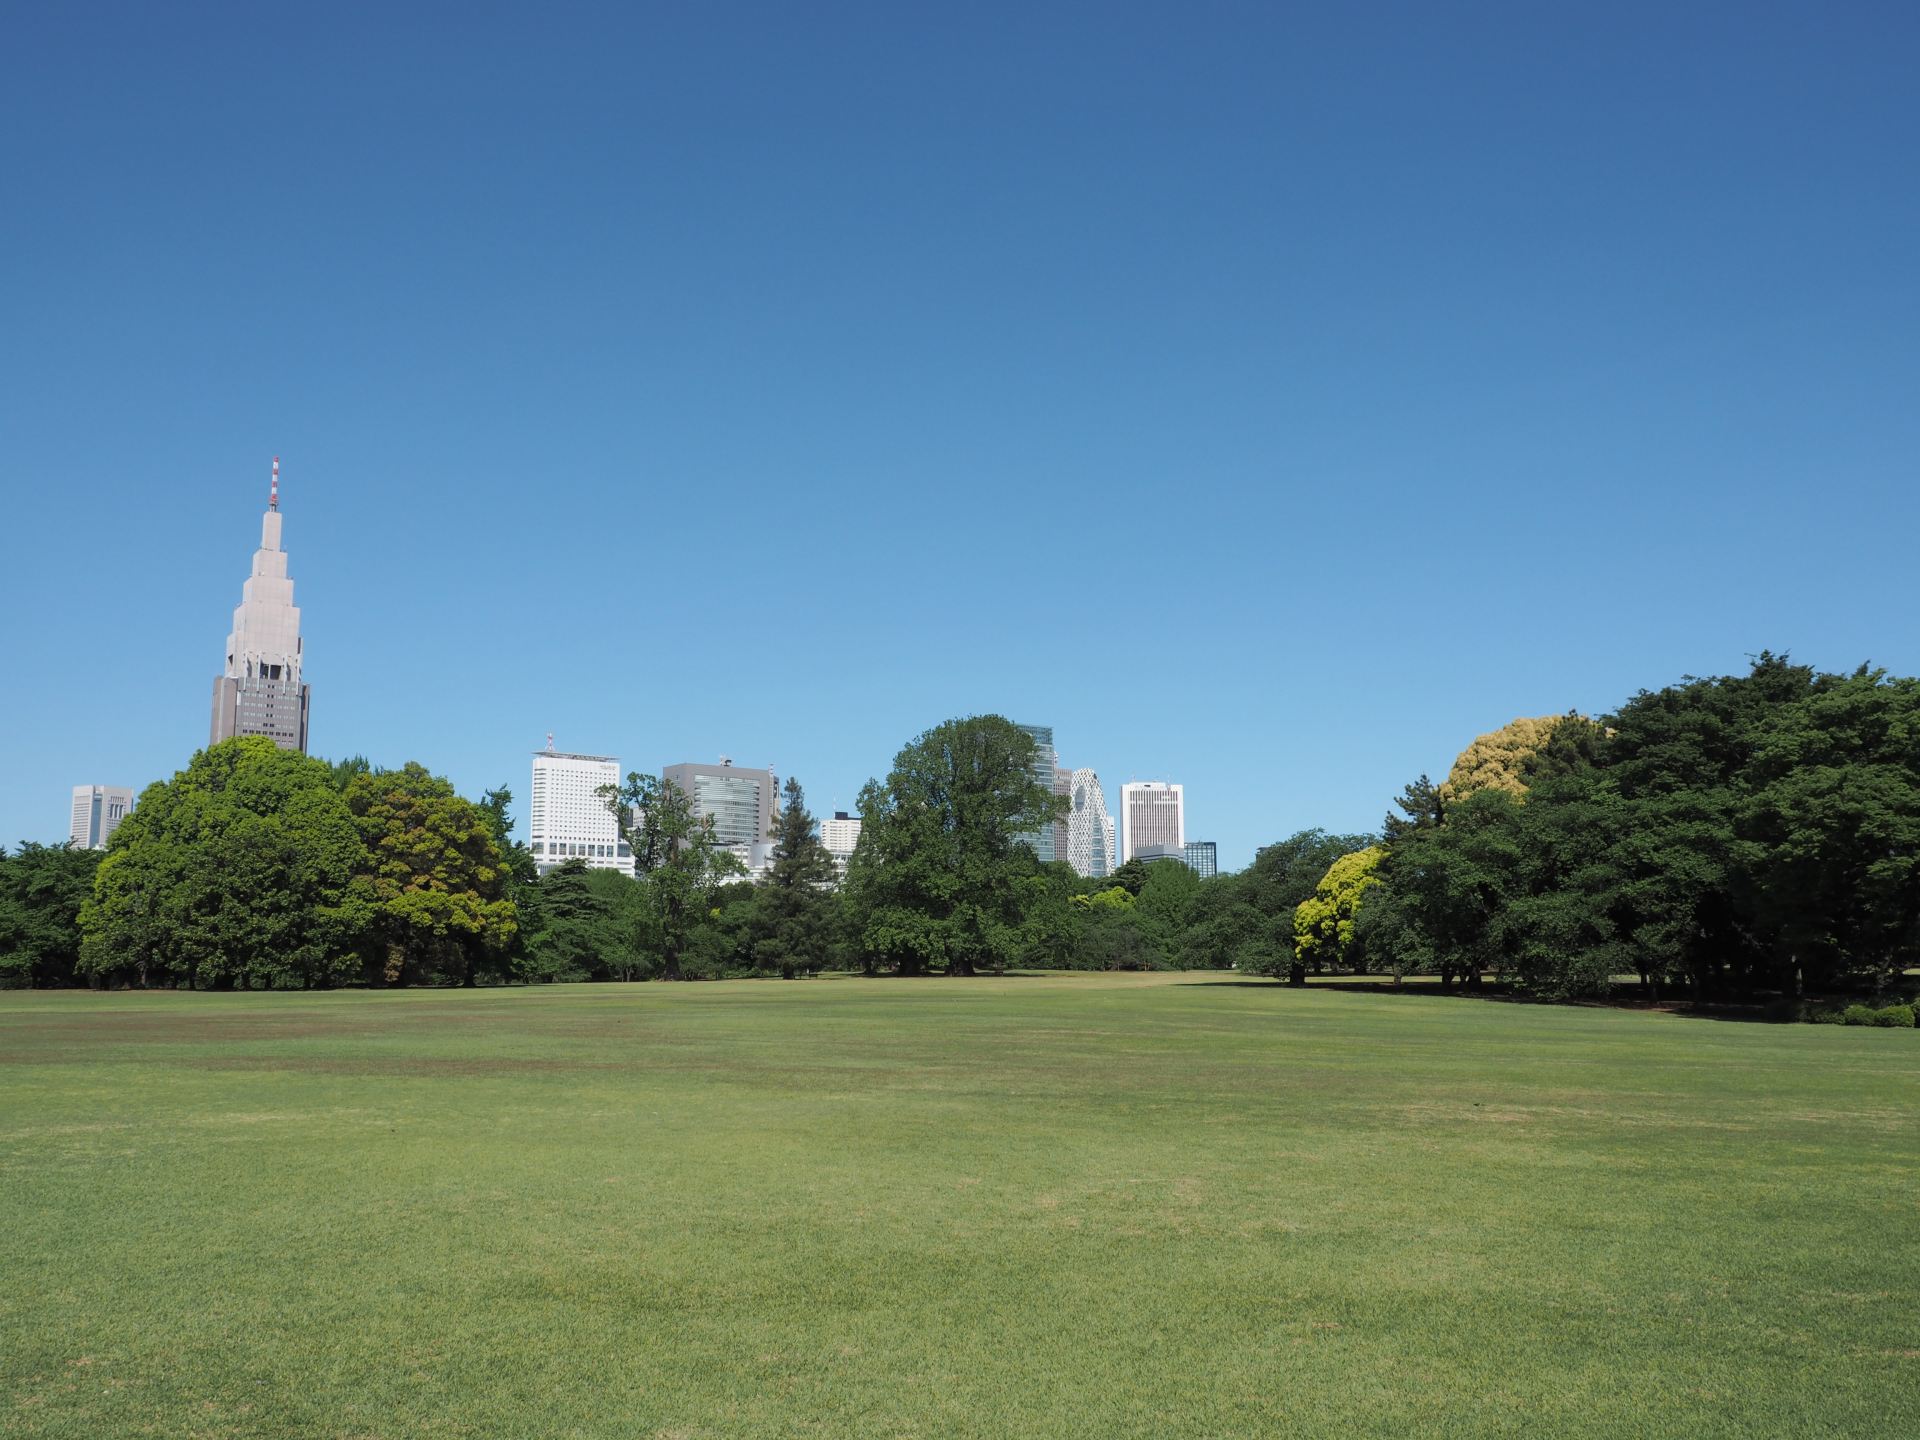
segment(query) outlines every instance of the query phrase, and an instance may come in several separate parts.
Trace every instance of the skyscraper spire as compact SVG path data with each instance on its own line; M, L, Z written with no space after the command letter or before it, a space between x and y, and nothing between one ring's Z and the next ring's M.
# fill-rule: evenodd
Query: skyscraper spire
M287 750L306 751L311 688L304 682L300 617L281 539L283 518L278 509L278 456L273 461L269 508L262 517L260 548L256 551L227 642L223 672L214 682L210 744L238 735L263 735Z

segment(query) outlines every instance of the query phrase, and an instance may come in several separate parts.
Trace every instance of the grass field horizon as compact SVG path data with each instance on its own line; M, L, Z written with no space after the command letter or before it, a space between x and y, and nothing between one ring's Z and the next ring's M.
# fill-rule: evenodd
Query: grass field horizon
M0 1435L588 1436L1909 1435L1920 1433L1920 1190L1920 1047L1912 1031L1725 1024L1625 1009L1488 1004L1160 974L309 993L0 992Z

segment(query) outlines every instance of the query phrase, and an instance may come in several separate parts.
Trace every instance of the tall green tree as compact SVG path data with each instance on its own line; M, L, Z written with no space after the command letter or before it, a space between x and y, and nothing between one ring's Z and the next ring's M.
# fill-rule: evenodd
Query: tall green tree
M1478 987L1485 972L1504 973L1509 969L1509 903L1517 891L1521 851L1519 838L1522 804L1506 790L1490 788L1473 792L1449 808L1443 824L1406 829L1388 848L1382 869L1393 896L1394 914L1414 933L1403 938L1404 949L1424 951L1444 985L1462 976L1470 987ZM1390 967L1404 965L1405 954L1382 956ZM1362 937L1373 938L1378 932L1362 929Z
M1241 969L1264 974L1271 964L1271 921L1254 905L1252 889L1242 874L1225 874L1201 880L1192 900L1187 923L1175 941L1175 964L1185 969Z
M1884 671L1863 667L1849 676L1822 676L1796 704L1781 708L1754 748L1735 825L1739 838L1736 895L1771 963L1775 983L1799 993L1809 980L1824 987L1855 976L1878 992L1920 958L1920 680L1889 678Z
M1735 830L1750 791L1752 759L1766 732L1786 709L1802 702L1820 683L1813 669L1764 651L1746 675L1694 680L1634 696L1610 718L1604 765L1596 774L1613 832L1604 855L1614 877L1606 899L1613 925L1637 954L1637 965L1653 986L1664 978L1685 981L1695 999L1705 999L1727 985L1741 990L1768 978L1770 948L1742 912L1739 896L1743 859Z
M114 836L80 920L83 939L79 970L104 983L177 984L193 987L329 986L358 974L357 950L370 918L369 904L353 881L368 868L367 849L327 765L258 737L240 737L200 751L173 779L150 786Z
M615 870L602 868L587 871L587 888L594 901L589 978L626 981L648 978L658 971L660 954L655 918L645 883Z
M672 981L687 978L686 957L697 930L706 922L715 890L727 879L744 871L738 860L717 842L712 817L697 812L687 794L675 782L632 771L623 786L603 786L598 794L613 813L620 836L633 853L638 873L644 878L661 961L661 976Z
M1233 878L1243 903L1258 917L1256 933L1241 935L1230 962L1246 973L1284 975L1303 984L1305 971L1299 968L1294 946L1294 915L1300 903L1312 896L1329 866L1343 855L1366 848L1373 843L1373 836L1332 834L1317 828L1300 832L1257 851L1252 866Z
M751 953L755 968L789 979L824 968L831 952L838 899L832 889L836 876L835 862L818 837L816 822L806 807L803 788L797 779L789 776L784 786L782 806L768 836L775 842L768 874L755 893L749 929Z
M0 846L0 987L51 987L75 984L80 954L79 912L90 896L102 855L100 851L25 842L10 856Z
M1186 864L1172 859L1152 862L1137 898L1140 913L1154 922L1169 941L1189 924L1202 884L1198 875Z
M1025 911L1040 864L1025 839L1064 814L1068 802L1032 778L1032 738L1001 716L983 716L948 721L922 734L899 752L885 782L870 781L861 795L862 833L848 871L848 892L860 943L871 958L909 975L939 967L956 976L1003 968L1017 957Z
M1082 892L1087 884L1063 861L1055 861L1040 866L1024 883L1026 893L1021 902L1022 921L1019 956L1020 964L1043 969L1076 968L1084 927L1083 914L1088 897Z
M517 923L514 936L508 947L507 960L516 971L537 969L527 964L527 945L543 925L538 911L541 900L538 866L528 845L512 837L513 819L510 808L514 798L511 789L503 785L483 792L477 804L502 859L503 897L514 905Z
M372 863L360 887L373 906L372 933L377 977L386 984L445 983L472 986L483 978L505 978L518 929L518 914L507 894L507 865L495 838L494 821L483 807L458 795L451 783L412 761L398 771L361 774L349 782L344 799L356 822Z
M518 971L520 978L535 982L584 980L593 976L604 907L589 882L590 872L584 860L575 858L562 862L536 881L533 904L517 904L525 929Z
M1424 773L1404 787L1393 803L1397 814L1390 810L1383 821L1382 838L1390 848L1407 834L1439 826L1444 820L1448 799L1443 786L1437 785Z

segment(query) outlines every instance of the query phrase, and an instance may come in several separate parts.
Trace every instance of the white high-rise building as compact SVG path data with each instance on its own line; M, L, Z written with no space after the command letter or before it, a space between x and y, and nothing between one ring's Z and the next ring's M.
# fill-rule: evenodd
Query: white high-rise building
M862 823L861 817L850 815L846 812L836 811L833 816L820 822L820 838L823 846L833 858L838 879L844 880L851 856L857 846Z
M615 869L632 876L635 868L630 847L620 838L613 811L597 791L604 785L618 785L621 780L617 758L556 752L550 736L547 749L534 752L529 805L529 847L539 872L543 874L571 859L580 859L590 868Z
M1065 856L1075 873L1083 877L1096 878L1109 875L1115 867L1113 859L1113 822L1106 809L1103 790L1097 775L1090 767L1071 772L1068 791L1072 806L1066 822L1068 839Z
M1126 863L1147 847L1165 847L1180 855L1184 849L1183 786L1176 783L1135 781L1121 785L1119 826L1121 863Z
M134 806L134 793L130 788L98 785L73 786L70 825L70 844L77 849L105 849L112 835Z
M302 680L303 659L299 609L293 602L293 584L288 573L288 558L281 546L282 517L278 509L279 460L274 457L269 506L263 518L262 535L227 642L224 669L213 686L210 745L236 736L263 735L285 750L307 751L310 689Z

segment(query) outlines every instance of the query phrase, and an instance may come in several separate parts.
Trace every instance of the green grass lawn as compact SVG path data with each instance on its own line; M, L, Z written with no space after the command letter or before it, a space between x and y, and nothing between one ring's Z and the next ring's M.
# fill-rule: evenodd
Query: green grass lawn
M12 1436L1920 1436L1920 1034L1897 1031L1724 1023L1629 1012L1331 992L1164 975L255 995L0 993L0 1434Z

